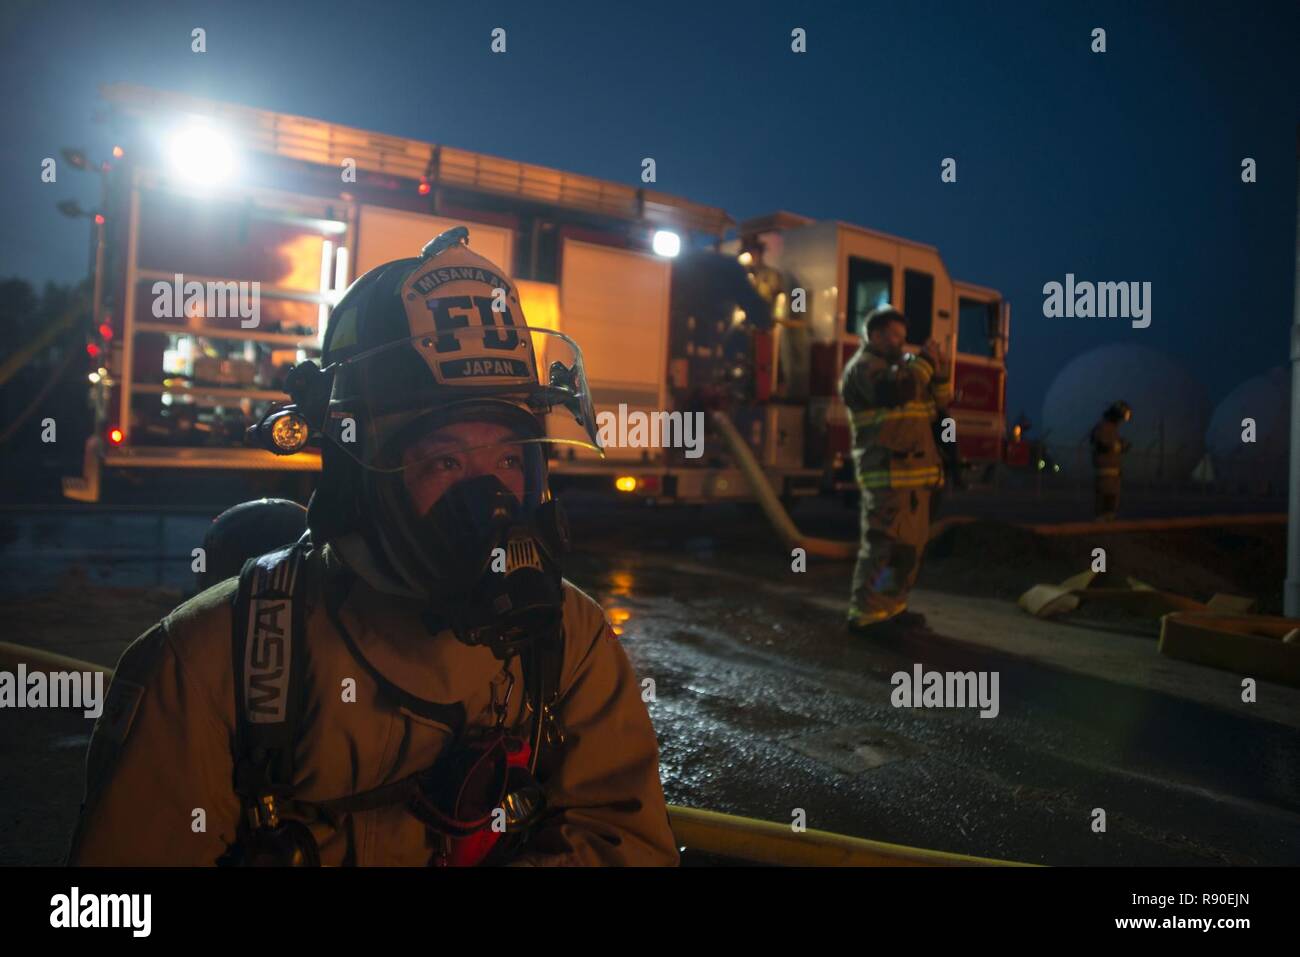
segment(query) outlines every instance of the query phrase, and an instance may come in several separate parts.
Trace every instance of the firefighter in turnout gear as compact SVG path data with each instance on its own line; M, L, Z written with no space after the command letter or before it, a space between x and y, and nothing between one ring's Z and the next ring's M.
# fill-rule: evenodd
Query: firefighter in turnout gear
M1121 485L1122 456L1130 449L1130 443L1119 436L1119 427L1132 418L1132 411L1128 404L1121 400L1113 403L1107 408L1098 424L1093 428L1090 437L1095 478L1095 508L1096 518L1101 521L1112 521L1116 516Z
M866 316L860 349L845 366L839 389L853 425L853 463L861 495L861 541L854 573L847 624L854 632L886 623L921 619L907 612L907 596L918 575L922 554L928 539L931 493L943 485L943 468L931 427L939 409L952 399L947 360L939 345L931 339L920 354L904 352L907 328L903 313L884 305Z
M634 670L599 605L560 574L568 528L547 484L547 448L564 444L600 451L581 352L561 333L527 327L515 286L498 267L472 252L463 226L428 243L419 256L380 265L353 283L330 317L321 361L297 367L287 386L294 404L270 412L249 436L285 455L318 441L323 465L302 540L245 562L242 572L180 606L123 652L88 750L86 794L68 858L76 865L676 865L678 857L659 778L657 741Z

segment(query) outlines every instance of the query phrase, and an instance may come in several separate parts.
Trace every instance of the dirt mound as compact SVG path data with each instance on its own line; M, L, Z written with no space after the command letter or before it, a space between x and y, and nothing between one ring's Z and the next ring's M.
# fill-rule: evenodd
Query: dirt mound
M64 574L54 590L0 601L0 623L4 624L5 641L49 650L100 664L113 665L126 646L183 601L180 590L165 588L138 588L91 585L83 572L75 570Z

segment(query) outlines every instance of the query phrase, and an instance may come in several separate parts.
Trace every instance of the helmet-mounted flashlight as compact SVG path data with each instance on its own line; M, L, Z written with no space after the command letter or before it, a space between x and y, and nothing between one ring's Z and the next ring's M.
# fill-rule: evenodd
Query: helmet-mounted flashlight
M313 418L319 420L323 415L322 405L328 400L331 377L314 362L302 362L289 372L285 387L294 404L271 412L246 431L247 443L267 450L279 455L291 455L302 451L310 442Z
M277 411L263 420L256 428L260 433L261 445L278 455L296 454L306 447L310 436L310 428L304 416L295 409L290 408Z

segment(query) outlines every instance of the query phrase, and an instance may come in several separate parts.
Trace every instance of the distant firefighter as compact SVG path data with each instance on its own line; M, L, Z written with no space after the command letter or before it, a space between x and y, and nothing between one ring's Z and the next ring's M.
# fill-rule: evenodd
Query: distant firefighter
M839 388L854 424L853 459L861 497L861 538L846 625L855 633L887 623L891 627L920 624L920 616L907 612L908 594L918 575L929 531L931 493L943 484L943 465L932 431L932 421L952 397L947 359L938 343L931 340L920 353L905 353L907 326L903 313L884 305L867 316L860 349L846 365Z
M1130 449L1130 443L1119 436L1119 426L1132 418L1132 410L1123 400L1112 403L1103 414L1102 418L1091 432L1091 439L1095 477L1095 507L1097 520L1110 521L1116 517L1121 483L1122 456Z

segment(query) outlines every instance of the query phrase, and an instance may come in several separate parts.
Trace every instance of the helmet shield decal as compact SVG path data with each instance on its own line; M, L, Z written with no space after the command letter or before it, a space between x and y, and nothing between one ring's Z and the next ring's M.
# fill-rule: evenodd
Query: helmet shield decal
M454 470L453 458L472 456L459 467L481 469L489 458L528 444L544 454L547 446L577 446L600 452L593 407L580 351L573 341L557 331L512 325L508 313L487 312L473 325L444 327L357 353L333 364L334 383L322 436L369 470L392 473L435 466Z

